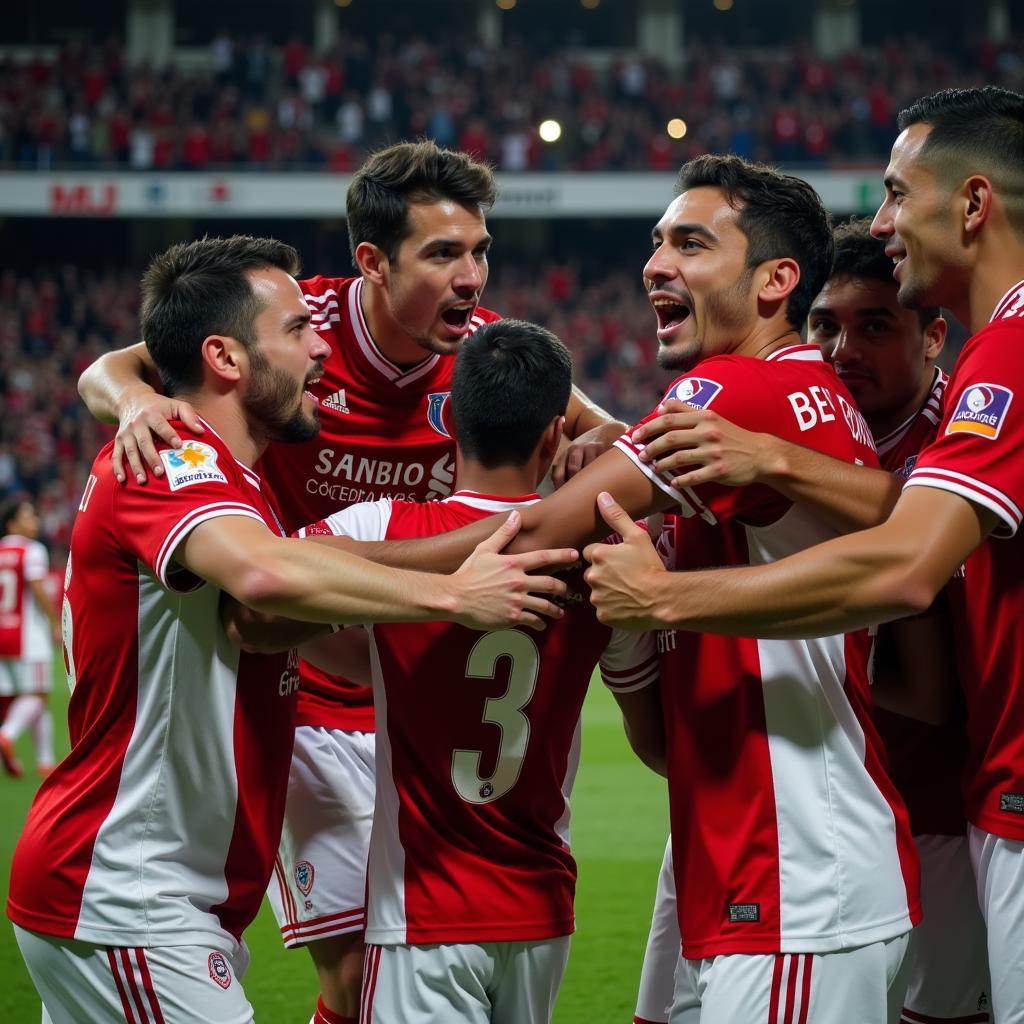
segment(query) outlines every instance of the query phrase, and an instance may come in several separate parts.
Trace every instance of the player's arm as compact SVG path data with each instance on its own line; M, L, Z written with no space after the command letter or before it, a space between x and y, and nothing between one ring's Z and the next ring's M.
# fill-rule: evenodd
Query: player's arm
M241 603L229 593L222 591L220 602L220 614L228 639L239 648L250 653L276 653L290 650L322 636L330 636L333 631L331 625L298 620L260 612Z
M564 433L569 442L560 448L551 469L552 482L556 488L611 447L614 442L627 428L627 424L617 420L586 396L575 384L572 389L566 411Z
M552 577L526 574L545 565L569 564L577 557L574 550L515 556L500 552L519 524L514 515L451 576L428 575L386 568L348 554L273 535L263 524L247 517L223 516L197 524L176 549L175 560L191 572L226 591L243 604L259 612L322 623L347 624L380 621L450 621L481 630L517 624L543 629L541 615L560 618L562 613L546 596L564 594L566 585Z
M876 705L889 711L935 725L942 725L948 721L957 703L958 681L949 610L944 590L930 609L924 614L901 619L881 626L876 637L872 697Z
M660 693L660 686L657 682L636 691L625 693L613 693L622 714L624 729L631 748L640 760L655 773L663 776L667 776L666 743Z
M633 523L633 516L602 496L604 518L626 541L620 545L591 545L584 554L592 564L586 575L600 620L628 629L677 628L716 634L770 638L813 637L837 633L925 611L958 567L997 525L996 514L952 492L922 486L906 488L889 519L878 527L843 536L766 565L694 572L667 573L645 532Z
M522 527L507 550L521 552L550 547L578 546L607 536L609 531L596 506L596 496L603 490L611 491L635 519L673 507L674 500L656 485L620 450L613 448L585 467L564 485L540 502L521 509ZM310 537L312 541L355 553L380 564L431 572L452 572L482 540L490 536L502 521L498 515L435 537L381 542L361 542L342 537ZM554 538L564 538L552 543L548 543Z
M61 624L59 612L46 590L43 579L26 580L28 589L32 597L49 622L53 643L59 645L61 641Z
M902 481L896 476L879 469L853 465L769 434L745 430L711 410L696 409L674 399L664 403L664 413L637 428L631 436L646 446L640 457L646 462L655 464L659 472L670 475L677 490L711 482L732 486L744 486L755 483L767 484L785 497L807 508L839 532L863 529L882 523L892 510L901 493Z
M176 418L197 434L203 434L203 426L190 403L162 395L156 368L145 344L141 342L132 346L104 354L83 372L78 383L79 394L92 415L103 422L118 424L111 464L115 476L120 483L125 479L125 459L139 483L145 482L148 471L159 477L163 473L163 467L155 447L154 438L158 438L175 447L181 447L181 439L169 421Z
M372 686L372 677L369 648L369 635L363 627L352 626L338 632L320 636L299 646L299 653L304 659L325 672L364 686Z

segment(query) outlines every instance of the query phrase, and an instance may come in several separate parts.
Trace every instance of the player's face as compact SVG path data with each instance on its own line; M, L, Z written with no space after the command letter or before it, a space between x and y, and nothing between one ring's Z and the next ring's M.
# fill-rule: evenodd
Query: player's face
M871 228L872 235L886 242L885 253L894 260L894 278L898 285L899 302L908 307L955 305L966 273L950 192L942 187L921 156L921 150L931 129L927 124L915 124L903 131L894 144L885 176L886 197L874 218Z
M756 304L752 291L753 268L746 267L747 239L736 223L737 214L717 188L701 187L686 191L674 200L652 232L654 251L643 271L644 283L658 319L658 363L665 368L684 373L704 358L733 350L756 318Z
M18 507L16 514L9 522L9 527L13 532L31 539L38 538L40 531L40 521L34 505L29 502L25 502Z
M264 307L254 320L256 344L249 348L249 377L244 398L246 411L258 432L268 439L293 443L308 440L318 434L320 425L317 400L308 390L323 374L323 361L330 352L330 347L311 327L309 309L295 280L284 271L274 268L250 273L253 288Z
M400 244L396 259L389 262L386 288L391 315L398 327L422 349L443 354L454 354L470 330L470 319L478 304L488 276L488 253L491 242L483 215L478 208L469 208L448 200L410 204L408 211L409 234Z
M897 300L895 285L868 278L844 275L830 278L814 301L808 319L808 342L818 344L854 397L871 426L912 407L930 375L929 340L916 312L902 307Z

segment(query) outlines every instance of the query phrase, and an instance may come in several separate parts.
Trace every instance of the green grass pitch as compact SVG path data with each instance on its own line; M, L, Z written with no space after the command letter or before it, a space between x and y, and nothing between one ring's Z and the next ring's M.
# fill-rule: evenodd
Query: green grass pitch
M631 1019L657 875L668 829L664 783L643 767L628 749L614 701L595 677L585 708L582 758L573 798L572 843L579 866L577 925L568 968L554 1016L554 1024L627 1024ZM266 905L245 935L253 956L244 984L259 1024L308 1024L316 990L311 962L305 950L284 951L273 918ZM40 1005L18 952L9 923L4 919L0 932L0 1020L6 1024L39 1024ZM0 776L0 887L6 902L10 858L35 788L30 746L23 736L17 747L28 770L20 781ZM67 750L65 715L67 690L62 678L56 681L52 698L59 757Z

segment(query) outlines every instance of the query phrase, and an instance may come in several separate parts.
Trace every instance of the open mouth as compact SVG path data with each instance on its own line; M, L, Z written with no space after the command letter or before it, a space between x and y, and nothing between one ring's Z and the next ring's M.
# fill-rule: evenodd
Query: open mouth
M652 299L652 304L658 319L659 331L659 337L671 333L689 318L691 314L690 306L675 299L663 298Z
M304 383L304 396L314 403L319 404L319 400L316 395L313 394L311 389L319 383L321 377L318 375L307 379Z
M449 307L442 311L441 318L445 325L455 333L464 333L468 328L471 315L476 307L476 303L460 303Z

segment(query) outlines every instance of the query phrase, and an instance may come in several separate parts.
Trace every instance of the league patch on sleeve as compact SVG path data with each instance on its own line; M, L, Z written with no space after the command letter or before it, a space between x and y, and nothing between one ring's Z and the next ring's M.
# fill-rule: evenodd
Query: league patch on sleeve
M167 482L172 492L199 483L212 482L227 483L227 479L223 471L217 467L218 452L212 446L196 440L186 440L181 449L166 449L161 451L160 455L165 467Z
M696 408L703 409L710 405L712 401L723 389L722 385L714 381L700 377L685 377L676 383L666 395L664 400L675 398Z
M945 433L965 432L975 434L993 440L998 437L1013 397L1013 392L1008 388L998 385L981 383L972 385L961 395L954 411L948 422Z

